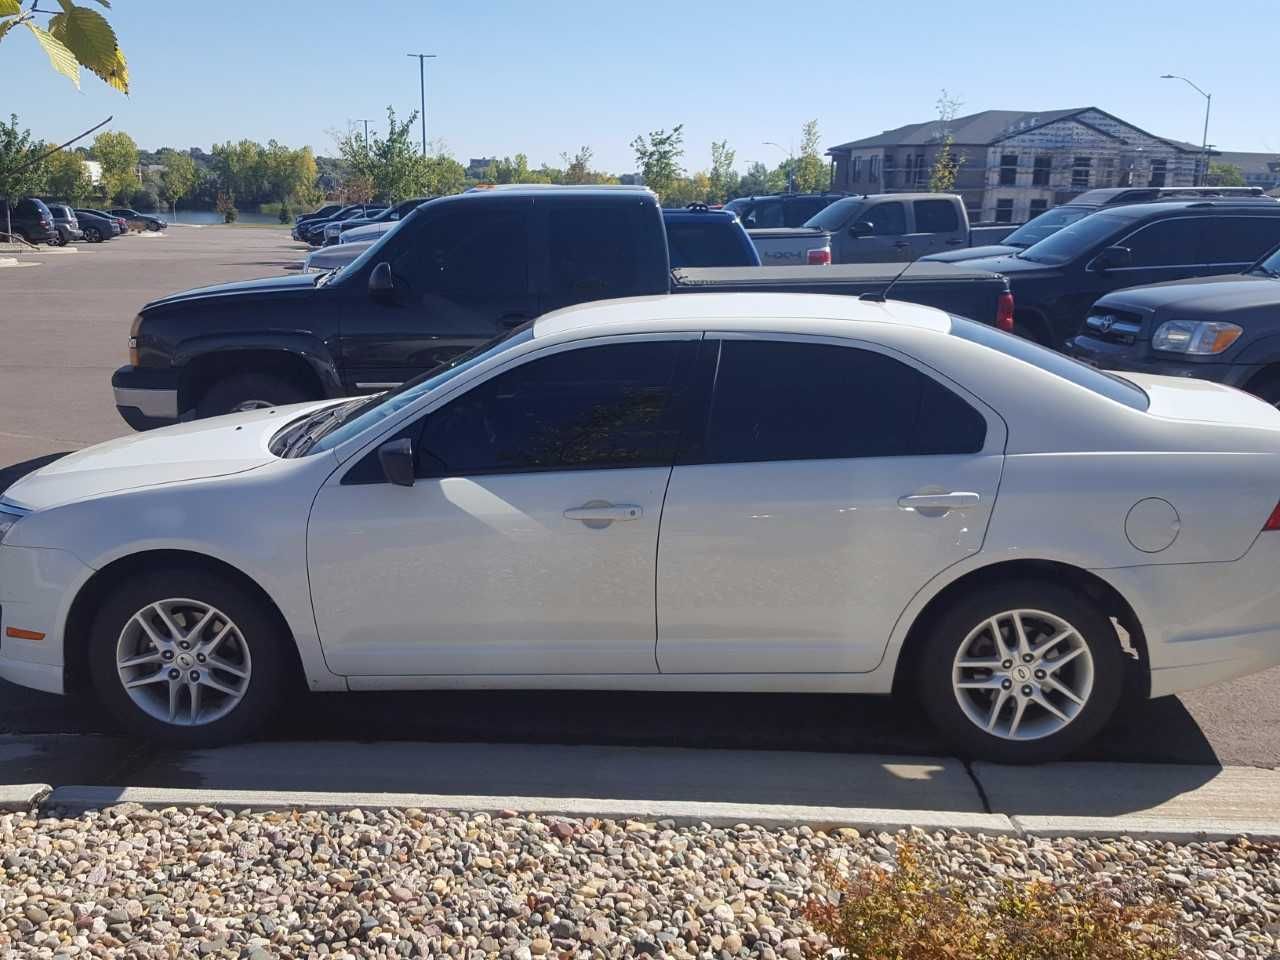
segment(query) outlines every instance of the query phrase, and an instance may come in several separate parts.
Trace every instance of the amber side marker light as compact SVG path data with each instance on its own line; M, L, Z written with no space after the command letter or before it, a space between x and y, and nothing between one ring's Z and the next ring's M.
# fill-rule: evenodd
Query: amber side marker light
M38 642L43 640L46 635L41 632L32 631L14 627L6 628L5 634L8 638Z

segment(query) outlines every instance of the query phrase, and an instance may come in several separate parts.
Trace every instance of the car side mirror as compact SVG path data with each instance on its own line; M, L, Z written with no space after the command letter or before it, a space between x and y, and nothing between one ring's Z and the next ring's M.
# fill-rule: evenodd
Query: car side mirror
M1133 259L1131 249L1124 246L1116 245L1105 248L1099 255L1096 261L1097 266L1102 270L1131 266Z
M868 221L859 221L852 224L848 229L849 236L857 238L858 237L869 236L875 234L875 225Z
M377 296L385 296L394 292L395 286L390 264L386 260L376 264L369 276L368 287L370 294Z
M392 484L405 487L412 487L415 482L415 462L411 438L404 437L383 443L378 449L378 457L385 477Z

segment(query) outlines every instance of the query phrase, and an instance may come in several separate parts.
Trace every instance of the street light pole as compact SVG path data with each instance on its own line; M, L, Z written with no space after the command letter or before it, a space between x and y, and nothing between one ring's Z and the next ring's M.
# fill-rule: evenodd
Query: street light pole
M1206 99L1206 103L1202 143L1202 153L1203 161L1201 175L1196 186L1204 186L1208 176L1209 164L1209 156L1208 133L1210 114L1212 99L1212 94L1205 91L1187 77L1179 75L1166 74L1161 75L1160 79L1179 79L1186 83L1199 93Z
M425 59L437 58L436 54L410 53L408 57L415 57L419 60L420 72L421 121L422 139L422 153L425 158L427 151L426 131L425 90Z
M357 122L362 122L364 126L364 146L366 153L368 150L368 125L370 120L361 118L357 118Z

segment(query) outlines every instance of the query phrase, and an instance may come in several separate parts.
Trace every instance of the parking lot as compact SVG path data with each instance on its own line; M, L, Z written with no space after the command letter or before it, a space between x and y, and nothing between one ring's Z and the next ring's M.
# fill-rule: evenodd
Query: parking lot
M191 287L287 271L305 252L282 229L239 227L178 227L159 235L131 235L98 245L75 244L76 254L42 253L20 257L33 265L0 269L0 410L0 488L46 458L129 432L112 405L109 375L124 360L129 326L138 307L153 297ZM930 732L886 701L832 696L751 696L732 695L541 693L525 692L325 696L290 705L277 735L282 739L430 740L616 744L741 749L755 748L928 755L942 749ZM1183 696L1147 704L1117 723L1087 754L1088 758L1280 767L1280 670ZM5 685L0 690L0 733L15 735L112 733L92 708ZM112 762L128 765L127 750Z

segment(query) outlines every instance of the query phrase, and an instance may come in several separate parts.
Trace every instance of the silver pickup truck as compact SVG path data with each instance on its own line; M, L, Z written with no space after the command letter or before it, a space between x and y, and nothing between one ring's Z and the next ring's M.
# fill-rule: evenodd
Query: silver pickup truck
M999 242L1017 227L1013 224L971 226L961 196L949 194L896 193L845 197L823 208L801 228L749 230L765 265L797 265L816 262L855 263L906 261L955 249ZM821 253L809 253L829 249L829 260Z

